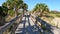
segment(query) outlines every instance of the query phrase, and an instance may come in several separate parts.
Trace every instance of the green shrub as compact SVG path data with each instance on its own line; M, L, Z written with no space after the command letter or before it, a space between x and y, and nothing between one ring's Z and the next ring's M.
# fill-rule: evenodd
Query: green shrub
M60 14L56 14L57 17L60 17Z
M15 11L11 10L9 10L9 15L12 16L15 14Z

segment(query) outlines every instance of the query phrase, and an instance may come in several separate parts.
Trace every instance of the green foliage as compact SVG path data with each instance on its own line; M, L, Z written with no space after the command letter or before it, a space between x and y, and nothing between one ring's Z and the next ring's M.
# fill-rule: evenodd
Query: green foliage
M25 10L29 9L28 8L28 5L25 3L24 3L22 8Z
M57 17L60 17L60 14L56 14Z
M34 7L33 12L40 12L40 16L42 16L44 12L48 13L49 11L49 9L47 5L43 3L39 3L41 4L36 4L35 9Z
M4 16L6 16L8 11L7 7L3 6L1 6L0 9L0 16L6 17Z
M5 2L1 5L7 7L7 3Z
M50 11L50 13L54 14L54 11Z
M4 6L2 6L3 10L3 13L8 14L8 8Z
M55 10L54 12L54 10L49 12L52 14L60 14L60 12Z
M27 4L23 2L23 0L6 0L7 1L2 4L2 8L4 6L4 7L7 7L7 8L3 8L3 10L8 10L9 12L7 13L7 11L4 11L4 13L7 13L7 14L9 13L9 15L13 15L14 14L14 12L17 14L18 14L18 10L21 8L22 8L22 9L27 10L27 7L28 7ZM15 9L15 11L12 10ZM7 9L7 8L9 8Z
M12 16L15 14L15 11L11 10L9 10L9 15Z

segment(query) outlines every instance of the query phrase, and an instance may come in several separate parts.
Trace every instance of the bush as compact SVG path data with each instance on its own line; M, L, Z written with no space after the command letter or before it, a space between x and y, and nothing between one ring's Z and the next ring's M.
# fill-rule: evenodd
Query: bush
M1 7L0 5L0 16L4 17L7 16L8 9L6 8L8 7Z
M57 17L60 17L60 14L56 14Z
M15 12L16 11L10 10L9 9L9 14L10 16L14 16Z

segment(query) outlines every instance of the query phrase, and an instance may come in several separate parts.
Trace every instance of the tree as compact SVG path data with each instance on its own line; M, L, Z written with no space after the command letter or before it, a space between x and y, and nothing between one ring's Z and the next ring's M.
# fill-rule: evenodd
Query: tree
M12 4L10 0L7 0L6 2L2 4L3 7L7 7L8 9L8 11L4 11L7 12L8 16L9 14L9 10L14 10L13 9L13 8Z
M15 8L15 14L18 15L18 11L21 7L22 9L23 0L7 0L6 2L1 5L3 6L5 6L9 9L8 12L9 15L10 10L14 10Z
M8 11L6 9L8 8L6 7L2 6L4 7L0 6L0 26L4 25L5 21L5 16L7 16L7 13L5 11Z
M27 12L28 6L26 3L24 3L22 9L23 7L23 16L24 14L25 9Z
M14 7L17 14L18 16L18 10L23 7L23 1L21 0L17 0L19 1L15 1L15 7Z
M48 6L44 4L42 4L42 7L40 17L42 17L43 13L46 12L48 13L49 11Z
M41 18L44 12L49 12L48 6L43 3L39 3L41 4L36 4L36 5L33 11L40 12L40 16Z

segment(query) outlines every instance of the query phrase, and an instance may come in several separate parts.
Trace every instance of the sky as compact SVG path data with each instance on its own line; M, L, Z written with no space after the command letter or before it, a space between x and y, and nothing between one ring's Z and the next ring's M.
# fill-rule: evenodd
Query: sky
M0 7L5 1L7 0L0 0Z
M47 7L51 10L55 10L60 11L60 0L24 0L24 2L28 4L28 10L32 10L35 6L37 3L45 3L45 4L49 6ZM0 0L0 7L2 4L3 3L7 0Z
M60 11L60 0L24 0L24 2L28 4L28 10L32 10L35 6L37 3L45 3L45 4L49 6L47 7L51 10L55 10Z

